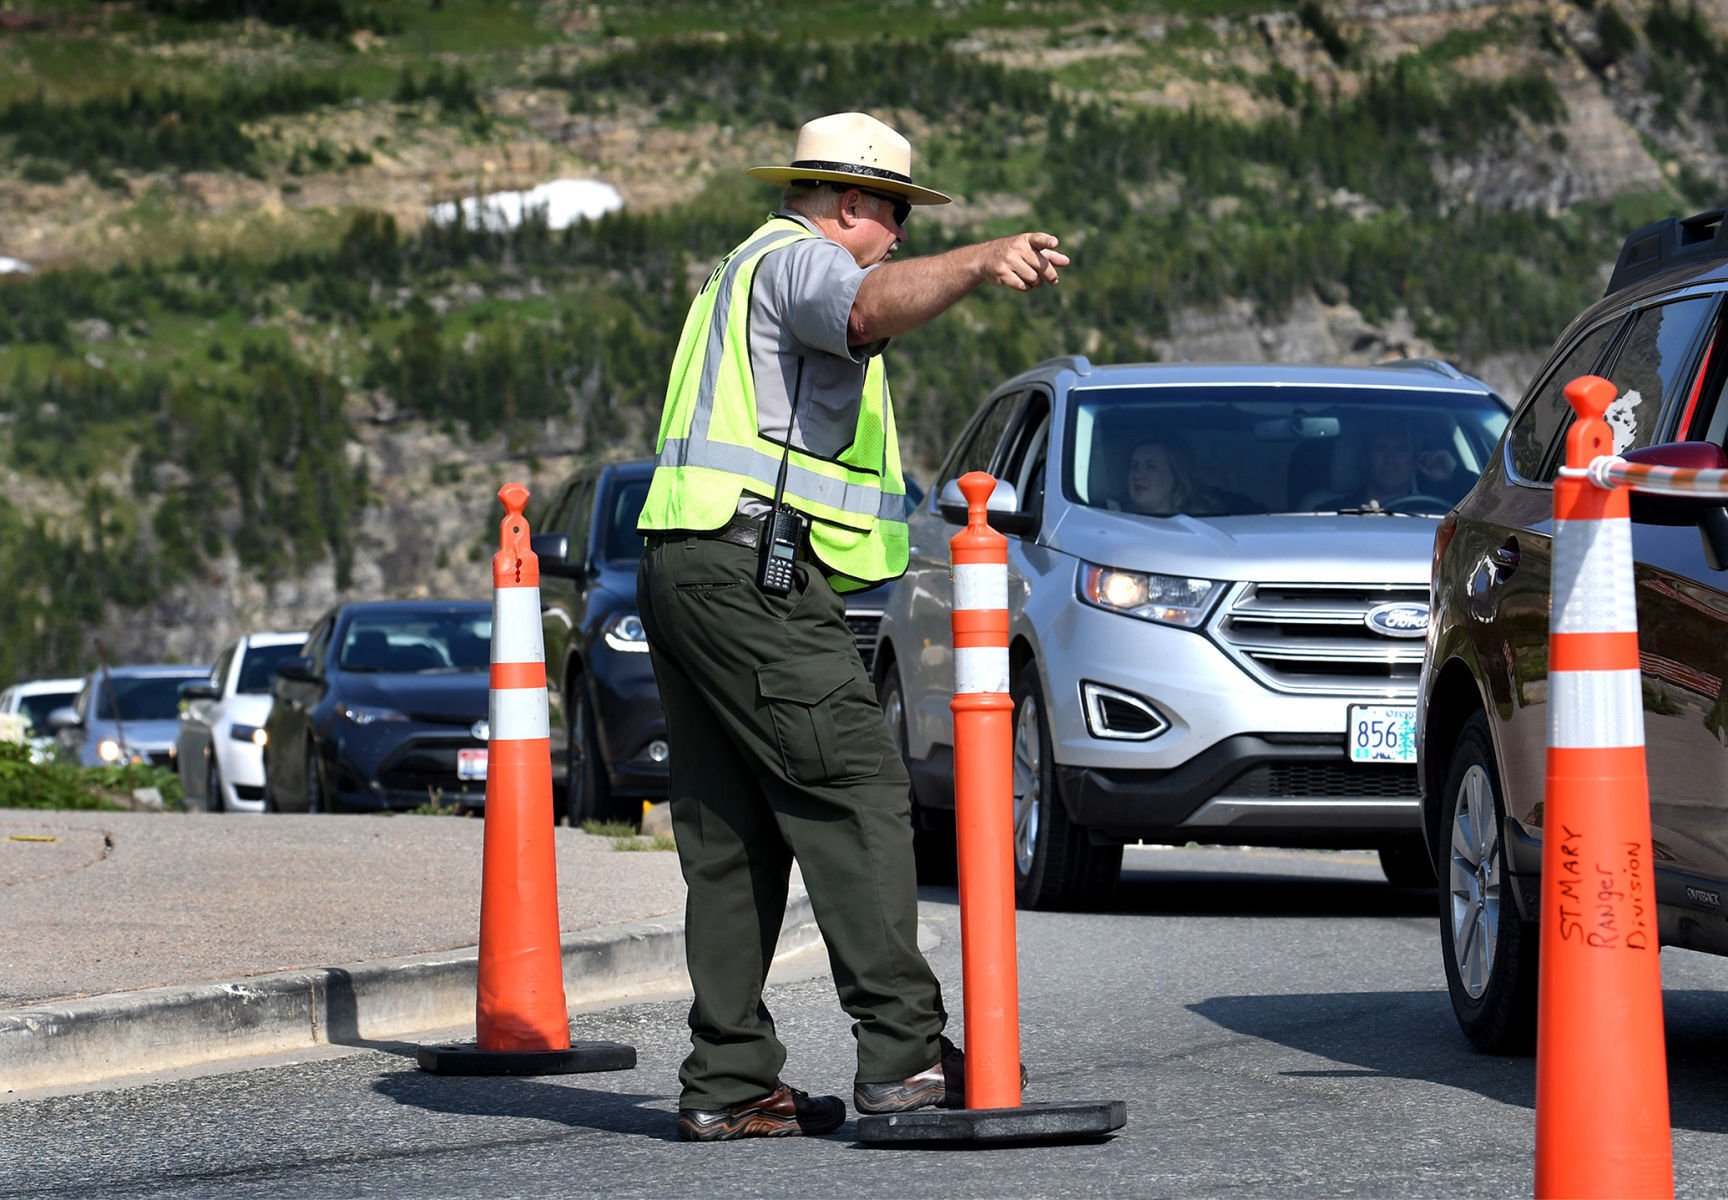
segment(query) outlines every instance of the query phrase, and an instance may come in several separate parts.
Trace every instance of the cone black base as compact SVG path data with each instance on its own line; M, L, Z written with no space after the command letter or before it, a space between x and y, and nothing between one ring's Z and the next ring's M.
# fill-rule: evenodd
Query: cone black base
M1030 1104L1015 1108L991 1109L924 1109L906 1113L862 1116L858 1120L859 1141L868 1145L902 1145L948 1143L1016 1143L1077 1141L1101 1138L1126 1125L1126 1102L1114 1101L1049 1104Z
M529 1076L627 1070L636 1067L635 1048L616 1042L573 1042L569 1049L540 1051L486 1051L473 1044L423 1045L418 1048L417 1059L421 1069L435 1074L469 1076Z

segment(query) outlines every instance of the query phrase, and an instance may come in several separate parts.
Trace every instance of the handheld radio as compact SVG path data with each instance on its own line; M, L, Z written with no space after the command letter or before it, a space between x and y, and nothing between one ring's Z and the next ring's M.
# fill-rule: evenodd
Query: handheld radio
M757 585L763 593L779 596L789 595L793 582L797 549L806 519L783 501L791 447L790 443L801 383L803 361L800 357L797 369L786 431L785 449L779 469L772 506L763 516L758 538L758 562Z

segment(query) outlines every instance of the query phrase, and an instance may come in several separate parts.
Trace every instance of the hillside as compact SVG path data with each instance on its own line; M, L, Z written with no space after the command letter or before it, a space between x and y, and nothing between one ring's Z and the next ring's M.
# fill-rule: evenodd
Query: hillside
M0 679L87 668L98 636L122 659L206 660L234 632L306 626L337 595L485 595L503 480L548 490L575 461L648 451L672 343L693 286L774 199L743 168L782 160L802 119L842 107L875 111L913 136L917 174L961 201L915 217L908 254L1032 226L1056 231L1076 259L1061 288L1023 300L982 294L895 347L890 368L912 468L923 475L991 382L1049 355L1080 350L1097 358L1361 361L1411 354L1446 356L1514 397L1565 320L1599 291L1621 234L1646 219L1720 205L1728 131L1728 6L1630 0L1558 3L1019 0L583 3L572 0L0 0L0 568L10 580L0 612ZM593 221L478 230L427 219L433 205L563 179L613 188L621 207Z

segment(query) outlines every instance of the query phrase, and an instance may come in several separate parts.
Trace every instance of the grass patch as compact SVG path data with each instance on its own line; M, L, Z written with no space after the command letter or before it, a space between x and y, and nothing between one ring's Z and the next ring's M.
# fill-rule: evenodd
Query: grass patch
M668 835L656 835L651 838L638 836L632 837L617 837L612 839L612 850L622 852L653 851L672 851L676 849L675 839Z
M121 767L86 768L59 762L37 764L30 761L28 748L20 743L0 742L0 808L47 810L81 810L120 811L133 807L127 801L135 789L154 788L161 794L166 811L183 810L183 794L177 774L164 768L140 764Z
M636 837L636 827L631 823L620 821L606 821L588 820L581 823L580 827L583 832L595 836L619 839Z

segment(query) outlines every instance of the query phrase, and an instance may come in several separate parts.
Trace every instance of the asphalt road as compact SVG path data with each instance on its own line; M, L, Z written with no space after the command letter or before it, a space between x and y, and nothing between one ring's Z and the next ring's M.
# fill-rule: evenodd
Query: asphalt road
M469 1080L429 1076L414 1069L412 1043L374 1046L310 1060L0 1104L0 1186L8 1197L501 1197L555 1195L760 1197L1387 1196L1528 1196L1533 1188L1534 1060L1496 1060L1472 1053L1453 1024L1441 977L1433 895L1389 888L1369 855L1292 852L1131 850L1119 901L1106 914L1019 914L1022 1045L1034 1101L1127 1100L1128 1127L1104 1143L984 1149L867 1149L849 1122L836 1137L696 1146L673 1140L676 1070L686 1046L682 998L660 998L578 1017L578 1036L634 1044L640 1063L633 1072L560 1078ZM1677 1194L1718 1197L1728 1181L1728 961L1671 950L1663 954ZM770 986L769 1002L792 1053L784 1076L796 1086L850 1095L851 1039L819 957ZM929 893L924 911L943 942L933 955L960 1027L958 914L952 893Z

